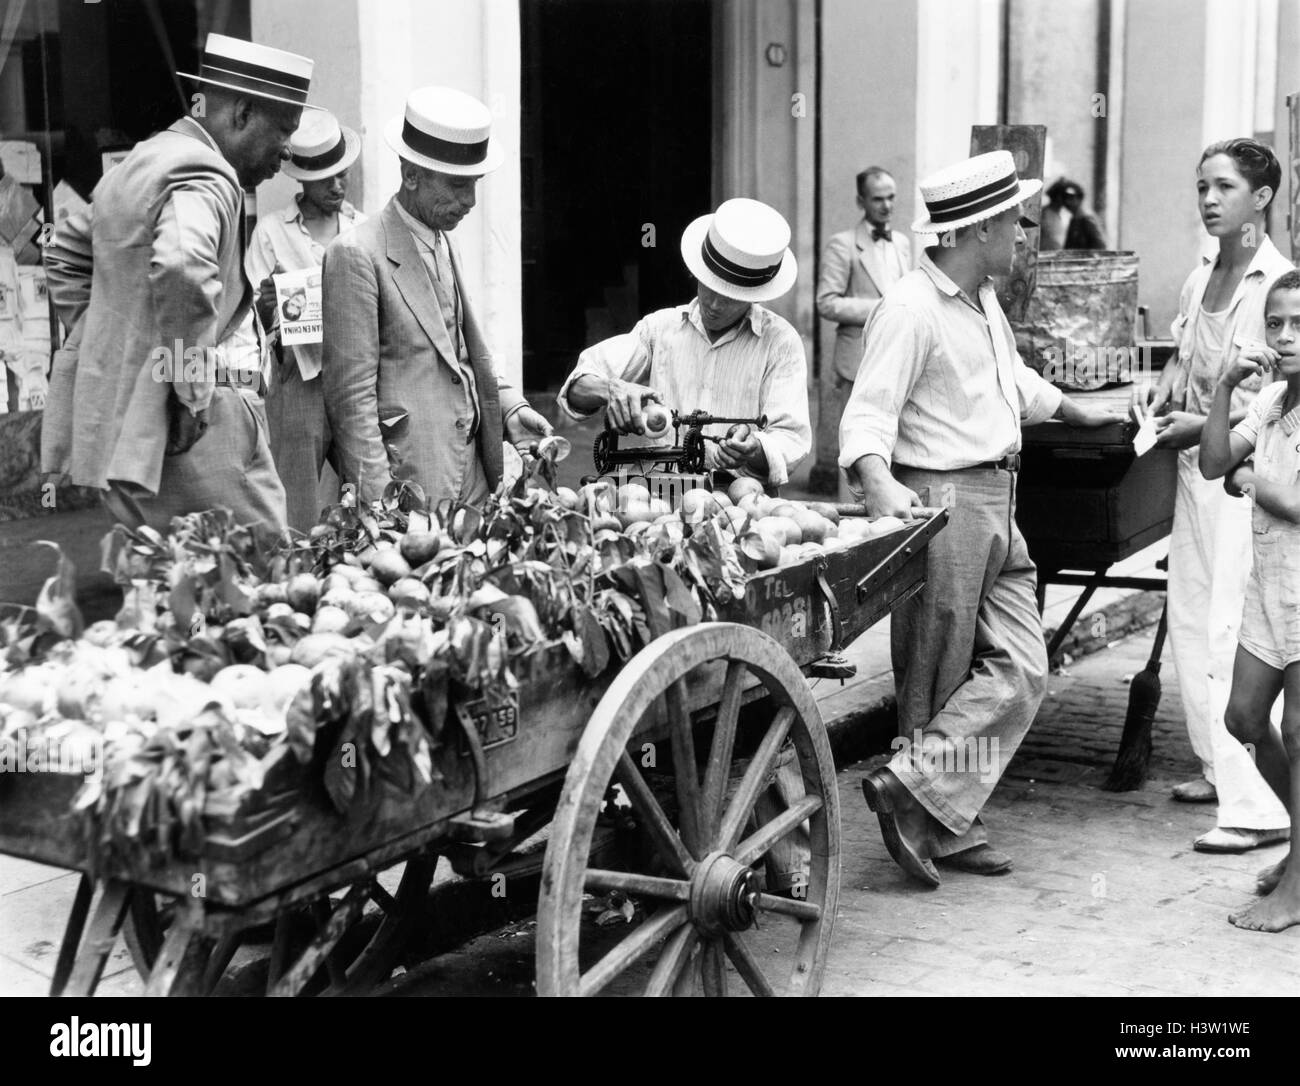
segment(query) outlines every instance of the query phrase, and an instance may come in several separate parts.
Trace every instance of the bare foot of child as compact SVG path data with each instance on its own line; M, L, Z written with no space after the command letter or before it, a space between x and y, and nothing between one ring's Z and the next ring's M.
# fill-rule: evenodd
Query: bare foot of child
M1300 924L1300 873L1293 868L1285 872L1276 887L1268 896L1245 909L1233 914L1229 918L1231 923L1244 929L1267 932L1280 932L1291 926Z
M1289 853L1281 861L1262 870L1257 874L1255 892L1260 895L1270 894L1276 887L1281 880L1290 857Z

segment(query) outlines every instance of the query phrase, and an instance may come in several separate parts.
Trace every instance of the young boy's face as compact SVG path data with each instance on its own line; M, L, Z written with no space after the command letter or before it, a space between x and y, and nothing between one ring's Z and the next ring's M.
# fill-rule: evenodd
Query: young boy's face
M1300 290L1278 290L1269 295L1266 303L1265 318L1266 345L1279 353L1279 372L1284 376L1300 375Z

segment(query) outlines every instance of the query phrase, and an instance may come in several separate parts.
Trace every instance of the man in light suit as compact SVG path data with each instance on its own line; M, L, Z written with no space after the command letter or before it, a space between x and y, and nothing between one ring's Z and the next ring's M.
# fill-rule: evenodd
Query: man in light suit
M872 166L857 175L857 203L865 215L855 228L835 234L824 249L816 295L817 308L822 317L837 324L833 364L822 369L818 445L818 467L827 480L838 475L838 425L862 359L864 327L885 291L911 268L911 246L905 233L890 228L897 190L893 177L881 167Z
M238 522L280 531L285 523L285 498L267 443L258 341L251 317L252 291L243 274L243 191L275 175L305 103L313 65L309 58L212 33L208 38L199 75L186 75L202 85L201 109L141 143L97 184L90 209L61 223L45 255L50 294L78 350L61 352L52 392L58 398L43 460L45 468L102 491L112 513L126 524L166 528L171 517L218 507L230 508Z
M326 406L342 484L354 483L363 502L379 498L392 478L417 482L432 505L448 498L478 504L498 485L503 472L502 436L521 446L552 431L511 383L498 376L448 234L474 206L478 178L500 165L505 154L489 140L490 113L480 101L451 88L425 87L410 94L404 114L387 125L385 139L401 158L401 188L379 215L333 241L326 250L323 267L324 352L322 370Z

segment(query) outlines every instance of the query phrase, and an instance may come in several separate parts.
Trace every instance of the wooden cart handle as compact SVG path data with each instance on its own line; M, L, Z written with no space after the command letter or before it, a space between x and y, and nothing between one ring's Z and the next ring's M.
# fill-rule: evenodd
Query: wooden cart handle
M869 513L861 503L832 503L837 513L842 517L868 517ZM943 509L932 507L915 507L910 511L913 519L929 519L939 514Z

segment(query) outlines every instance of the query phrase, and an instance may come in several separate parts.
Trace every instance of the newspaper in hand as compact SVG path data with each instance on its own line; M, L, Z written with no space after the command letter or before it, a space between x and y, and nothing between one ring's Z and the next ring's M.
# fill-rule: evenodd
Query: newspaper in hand
M322 343L322 303L321 272L318 267L299 271L279 273L272 276L275 285L281 338L283 345Z
M1133 416L1140 426L1132 441L1136 456L1140 457L1154 448L1157 442L1156 415L1148 414L1138 405L1134 404L1131 409Z

